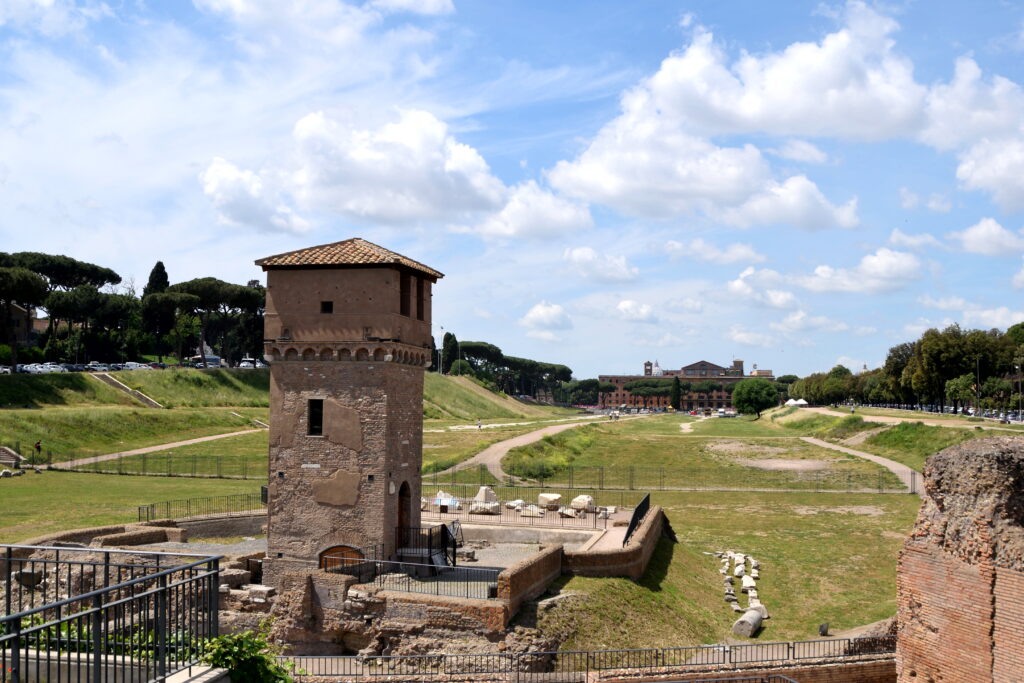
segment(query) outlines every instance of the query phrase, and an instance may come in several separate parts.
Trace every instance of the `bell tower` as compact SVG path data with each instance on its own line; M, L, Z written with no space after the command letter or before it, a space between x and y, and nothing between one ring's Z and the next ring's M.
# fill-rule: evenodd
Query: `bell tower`
M423 370L431 364L431 287L443 274L409 258L358 238L272 256L255 261L267 274L267 299L265 315L265 356L271 363L267 556L264 566L265 582L274 584L282 572L316 568L323 552L341 547L344 553L388 559L395 554L396 528L420 525Z

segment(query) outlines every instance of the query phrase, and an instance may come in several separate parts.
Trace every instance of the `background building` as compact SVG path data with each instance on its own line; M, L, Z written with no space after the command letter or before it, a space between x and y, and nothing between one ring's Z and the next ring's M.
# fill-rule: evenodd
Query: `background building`
M685 411L705 409L732 408L731 395L733 385L744 378L755 377L774 381L772 370L755 368L749 376L744 373L744 361L736 359L727 368L707 361L701 361L684 366L678 370L663 370L657 362L645 361L643 375L599 375L599 381L616 385L616 391L600 395L600 406L605 407L637 407L660 408L670 406L670 396L636 396L624 386L639 380L678 378L681 384L681 394L680 409Z

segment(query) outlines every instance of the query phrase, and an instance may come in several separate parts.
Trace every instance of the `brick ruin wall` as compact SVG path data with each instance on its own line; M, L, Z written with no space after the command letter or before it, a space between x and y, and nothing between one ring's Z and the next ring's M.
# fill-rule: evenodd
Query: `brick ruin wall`
M665 522L664 510L659 506L652 506L641 524L634 532L628 544L620 549L604 550L564 551L563 573L583 576L600 577L625 576L635 580L642 576L662 534Z
M514 616L523 602L535 598L547 590L548 586L561 575L563 564L563 545L553 544L526 558L501 572L498 577L498 598L506 603L508 616L506 620Z
M972 440L945 450L927 460L924 473L925 497L914 528L900 555L897 582L899 599L897 665L900 683L937 683L991 681L998 683L1024 680L1024 561L1024 437L1009 436Z

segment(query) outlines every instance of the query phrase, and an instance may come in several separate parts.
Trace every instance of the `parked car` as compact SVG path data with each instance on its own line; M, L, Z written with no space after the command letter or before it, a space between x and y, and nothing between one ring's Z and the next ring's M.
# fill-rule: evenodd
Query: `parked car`
M123 366L123 370L151 370L151 368L146 364L135 362L126 362Z
M86 366L86 370L92 372L108 372L110 369L109 365L95 361L92 361Z
M12 374L12 368L9 366L0 366L0 374Z

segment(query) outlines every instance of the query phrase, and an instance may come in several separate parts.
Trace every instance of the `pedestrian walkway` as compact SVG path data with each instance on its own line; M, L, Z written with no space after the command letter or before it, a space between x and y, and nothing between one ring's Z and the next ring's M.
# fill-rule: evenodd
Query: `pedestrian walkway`
M871 461L888 469L906 486L909 491L923 495L916 484L921 475L910 467L883 457L860 451L812 437L799 437L804 442Z
M249 429L240 431L197 438L114 453L77 459L53 464L52 467L58 469L70 469L95 463L108 461L136 455L141 455L183 446L263 431L262 429Z

